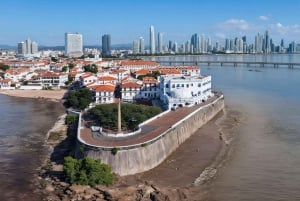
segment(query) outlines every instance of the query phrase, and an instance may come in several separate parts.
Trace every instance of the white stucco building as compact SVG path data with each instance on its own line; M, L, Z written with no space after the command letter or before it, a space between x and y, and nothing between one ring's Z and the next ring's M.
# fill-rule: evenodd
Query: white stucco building
M164 104L168 105L170 109L173 105L179 106L183 106L187 105L196 104L206 101L210 97L214 95L211 91L211 76L202 76L200 75L196 76L174 75L161 75L160 78L160 98Z

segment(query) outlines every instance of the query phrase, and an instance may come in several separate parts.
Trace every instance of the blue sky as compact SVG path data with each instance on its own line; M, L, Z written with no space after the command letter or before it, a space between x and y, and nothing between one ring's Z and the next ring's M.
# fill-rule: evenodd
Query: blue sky
M156 35L158 31L164 33L164 42L171 40L180 43L190 40L192 33L204 34L212 39L213 43L217 41L223 44L225 37L229 38L240 37L246 34L248 42L253 42L255 36L258 32L263 33L268 30L271 37L275 43L279 43L281 38L284 38L286 44L293 40L300 43L300 0L253 0L249 1L239 0L125 0L8 0L6 1L2 0L0 8L0 44L15 45L29 37L34 41L41 45L64 45L64 32L79 32L83 34L84 42L85 45L101 45L101 35L107 33L111 34L112 44L132 43L133 40L143 36L147 45L149 38L149 26L154 24Z

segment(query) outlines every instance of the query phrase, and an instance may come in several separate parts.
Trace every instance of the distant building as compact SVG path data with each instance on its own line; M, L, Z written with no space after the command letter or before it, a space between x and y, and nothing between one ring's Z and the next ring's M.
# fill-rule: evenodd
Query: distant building
M17 51L19 55L29 55L38 53L38 44L30 39L28 38L25 42L21 41L23 42L18 43L18 49Z
M150 54L155 54L156 53L155 48L155 39L154 26L151 25L150 28Z
M36 42L32 42L31 45L31 52L32 54L36 54L38 51L38 44Z
M18 42L18 54L23 55L24 53L25 55L27 51L26 47L26 44L24 42L20 42L19 44Z
M112 55L111 54L111 36L108 34L104 34L102 37L102 53L100 53L104 56Z
M138 54L139 52L139 41L138 40L134 40L133 43L132 51L133 49L133 54Z
M158 35L158 53L163 53L163 33L159 32Z
M146 53L145 52L145 47L144 38L142 37L140 37L139 42L139 52L142 54Z
M83 55L83 39L82 34L78 33L65 33L65 55L69 57L79 57Z

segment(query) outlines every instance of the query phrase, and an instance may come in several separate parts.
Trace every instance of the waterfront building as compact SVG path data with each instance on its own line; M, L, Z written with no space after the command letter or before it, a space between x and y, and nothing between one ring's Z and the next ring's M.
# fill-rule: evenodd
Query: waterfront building
M108 34L104 34L102 37L102 53L100 53L104 56L112 55L111 54L111 36Z
M155 48L155 39L154 26L151 25L150 28L150 45L149 43L150 49L150 54L155 54L156 53Z
M163 33L159 32L158 35L158 53L161 53L159 54L163 53Z
M168 105L169 109L175 106L185 106L194 104L198 104L205 101L209 98L213 96L213 94L211 91L211 76L200 76L202 75L194 76L172 75L161 75L160 78L160 99L164 104Z
M66 73L56 73L48 71L49 72L44 73L39 76L39 80L41 81L42 86L47 87L51 87L58 88L62 86L65 86L65 82L68 81L68 74Z
M144 38L142 37L140 37L139 42L139 52L142 54L146 53L145 52L145 45Z
M79 57L83 55L83 39L82 34L78 33L65 33L65 55L68 57Z
M255 50L255 53L263 53L263 48L262 50L263 46L263 39L262 34L261 36L259 32L255 37L255 48L254 46Z
M198 35L196 33L192 35L191 40L191 44L193 47L193 53L199 53L200 52L199 39Z

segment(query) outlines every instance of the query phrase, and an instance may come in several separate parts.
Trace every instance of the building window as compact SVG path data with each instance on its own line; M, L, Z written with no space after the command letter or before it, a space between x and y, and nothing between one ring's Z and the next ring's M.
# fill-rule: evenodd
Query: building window
M198 87L201 87L201 83L198 83Z
M186 84L186 87L189 88L189 84Z
M175 84L172 84L172 88L175 88Z
M184 87L184 84L181 84L181 87Z
M164 86L167 88L169 88L169 85L167 84Z

